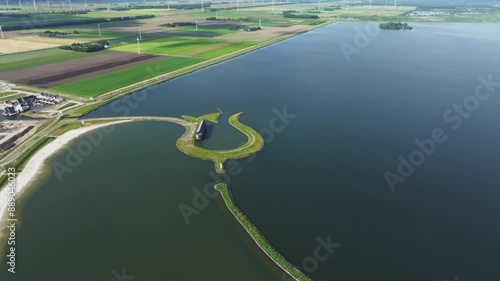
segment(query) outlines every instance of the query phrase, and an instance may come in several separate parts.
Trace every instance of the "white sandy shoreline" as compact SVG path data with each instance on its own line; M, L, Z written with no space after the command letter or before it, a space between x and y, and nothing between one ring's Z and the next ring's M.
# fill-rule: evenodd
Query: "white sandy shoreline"
M128 122L132 120L125 120L101 124L85 126L84 127L69 131L65 133L43 147L29 159L22 171L17 175L16 184L16 198L18 198L33 181L36 177L40 173L45 161L51 156L59 150L65 147L69 142L88 132L98 128L120 123ZM7 208L8 198L7 194L9 192L7 187L6 187L0 191L0 225L6 218L4 215Z

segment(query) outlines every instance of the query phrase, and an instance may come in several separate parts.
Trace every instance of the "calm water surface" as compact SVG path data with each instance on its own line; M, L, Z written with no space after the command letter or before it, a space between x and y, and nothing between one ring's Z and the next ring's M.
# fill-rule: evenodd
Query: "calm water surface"
M314 254L319 238L342 244L324 261L308 272L314 280L366 281L371 280L441 281L445 278L476 281L498 280L500 217L498 164L500 160L500 88L454 130L443 119L443 113L475 92L479 76L492 75L495 81L500 81L500 38L497 24L415 24L412 31L382 31L347 61L340 48L342 43L354 45L357 32L366 28L367 23L336 23L217 65L147 89L145 100L126 110L123 98L96 111L88 117L132 115L196 116L222 109L224 113L221 123L211 127L209 137L201 146L220 149L238 146L245 138L226 122L229 115L246 109L241 121L263 132L267 141L265 148L254 157L238 161L238 167L229 178L237 203L276 248L293 263L299 265ZM188 226L179 212L179 204L193 205L194 189L201 191L211 181L212 163L188 157L175 149L175 140L184 131L179 125L141 122L116 126L71 173L65 174L62 183L53 172L42 180L23 208L23 225L18 234L18 274L6 275L6 265L1 266L0 280L109 280L113 278L112 270L124 269L139 280L282 280L281 272L253 244L228 213L220 198L210 199L207 207L192 215ZM442 128L448 137L404 183L397 183L395 192L391 192L383 175L387 170L397 174L398 154L406 158L416 147L414 140L429 138L434 128ZM58 154L51 162L64 163L69 150ZM283 127L280 117L285 109L290 116Z

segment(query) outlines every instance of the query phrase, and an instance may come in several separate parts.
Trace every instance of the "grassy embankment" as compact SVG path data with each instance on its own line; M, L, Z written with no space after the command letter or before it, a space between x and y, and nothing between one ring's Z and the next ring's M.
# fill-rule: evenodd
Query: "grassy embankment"
M271 245L260 232L257 228L248 218L236 205L230 191L229 186L223 183L218 183L213 187L220 192L228 208L234 216L245 229L252 238L261 249L279 266L291 276L296 280L301 281L310 281L312 280L289 262L275 249Z
M179 150L193 157L205 160L210 160L214 162L217 173L224 173L225 171L223 165L227 160L242 158L246 157L261 150L264 145L264 141L261 135L255 130L239 121L239 117L244 113L242 112L230 116L229 123L234 127L247 136L248 140L245 144L237 148L226 150L210 150L199 147L195 145L193 136L189 141L184 141L183 138L190 133L190 128L186 126L186 131L177 141L177 146ZM197 120L202 120L199 116Z
M202 120L206 120L214 123L218 123L218 121L219 117L223 114L221 112L218 112L214 113L207 114L197 117L195 117L186 115L182 115L182 118L188 121L193 123L195 122L199 122Z
M111 118L108 120L96 120L88 121L84 120L82 124L82 120L76 120L67 122L60 125L51 131L50 134L52 136L59 136L71 130L73 130L81 128L85 126L87 126L101 124L107 123L115 121Z
M15 168L17 174L18 173L19 173L30 158L39 150L45 145L55 139L56 138L50 137L42 137L32 145L13 162L9 164L9 168ZM4 175L4 176L0 177L0 187L3 187L6 182L8 177Z

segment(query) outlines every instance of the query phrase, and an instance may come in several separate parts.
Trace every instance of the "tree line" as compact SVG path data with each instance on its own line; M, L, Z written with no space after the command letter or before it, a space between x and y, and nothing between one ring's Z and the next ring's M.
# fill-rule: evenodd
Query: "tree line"
M97 23L101 23L119 21L134 20L139 19L154 18L156 15L139 15L137 16L132 16L109 18L81 19L61 20L57 20L45 21L47 20L39 21L31 21L29 20L19 25L7 25L3 27L3 31L19 30L23 30L43 28L52 27L59 27L71 25L76 25Z

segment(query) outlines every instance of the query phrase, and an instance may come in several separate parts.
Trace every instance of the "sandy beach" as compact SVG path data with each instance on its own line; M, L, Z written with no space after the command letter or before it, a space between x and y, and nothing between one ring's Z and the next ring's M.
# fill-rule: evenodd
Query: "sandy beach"
M132 121L130 120L124 120L102 124L91 125L69 131L58 137L56 139L40 149L27 163L22 171L17 175L16 190L16 198L20 196L41 171L44 164L47 159L59 150L63 148L73 140L88 132L101 127ZM0 226L6 218L4 215L7 208L8 199L7 195L9 190L5 188L0 191Z

